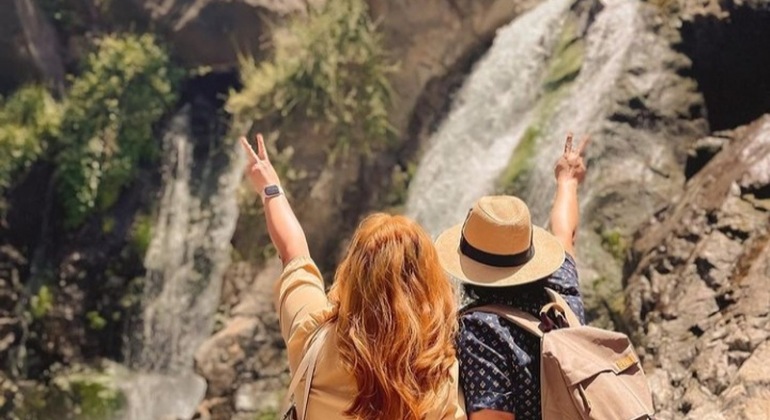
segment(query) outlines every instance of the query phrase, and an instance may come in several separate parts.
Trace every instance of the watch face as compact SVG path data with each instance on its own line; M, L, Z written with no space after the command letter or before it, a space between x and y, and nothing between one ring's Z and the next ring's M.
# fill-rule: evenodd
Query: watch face
M280 190L278 186L276 185L270 185L266 187L264 191L266 196L270 197L273 196L280 194Z

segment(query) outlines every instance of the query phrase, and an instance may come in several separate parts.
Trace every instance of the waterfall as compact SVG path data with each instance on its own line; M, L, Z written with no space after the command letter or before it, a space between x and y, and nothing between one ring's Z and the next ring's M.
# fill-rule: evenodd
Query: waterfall
M539 97L548 62L572 0L549 0L520 17L499 31L491 48L464 83L447 117L429 141L428 150L420 162L408 194L406 213L417 220L433 235L450 226L462 221L468 209L479 197L492 191L499 176L508 163L512 153L532 121L532 112Z
M193 355L201 343L210 336L214 326L214 318L219 302L222 276L230 261L230 241L237 217L236 189L240 181L242 160L210 139L194 138L191 127L191 107L187 104L173 118L164 139L163 183L159 211L154 224L152 240L145 258L146 271L141 330L129 350L132 370L138 371L122 387L128 401L126 418L132 420L164 418L189 418L205 394L206 382L193 373Z
M595 195L595 190L606 185L619 185L624 182L641 185L652 176L647 166L665 151L666 144L648 140L654 132L653 127L641 128L631 136L620 136L608 134L611 126L612 113L619 109L613 104L626 100L623 96L625 91L640 88L623 86L629 82L638 86L653 85L658 81L652 71L650 75L641 75L634 81L623 80L635 69L644 69L648 64L642 51L658 49L663 54L669 49L665 41L652 37L642 23L639 2L623 0L604 1L605 8L590 23L590 29L585 37L585 53L581 71L551 117L543 125L540 136L544 141L540 142L537 153L533 158L533 169L527 192L524 197L534 214L547 215L555 189L552 168L563 147L563 142L554 140L563 139L568 130L578 134L593 134L594 140L589 151L595 156L601 155L601 164L593 166L588 172L589 180L584 184L581 194L581 207L585 206ZM649 207L649 213L655 210L653 205L641 201L642 206ZM640 151L638 144L649 144ZM614 167L623 170L610 170ZM542 216L538 222L544 222Z

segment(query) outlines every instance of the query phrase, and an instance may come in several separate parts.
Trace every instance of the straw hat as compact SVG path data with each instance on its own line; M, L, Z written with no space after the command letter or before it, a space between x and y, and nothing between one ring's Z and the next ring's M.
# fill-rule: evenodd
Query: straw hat
M514 196L487 196L478 200L470 211L464 223L452 227L442 233L436 241L436 246L442 266L448 272L462 282L474 285L490 287L500 287L518 285L534 282L555 272L562 264L565 257L564 248L554 236L543 229L532 225L529 209L523 201Z

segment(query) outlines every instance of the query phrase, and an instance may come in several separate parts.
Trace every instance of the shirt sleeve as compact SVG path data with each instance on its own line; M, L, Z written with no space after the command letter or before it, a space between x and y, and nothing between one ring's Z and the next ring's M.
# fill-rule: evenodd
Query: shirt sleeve
M585 313L582 296L580 292L578 272L574 258L570 254L565 253L566 257L561 267L548 278L546 286L557 292L562 296L579 319L581 324L585 324Z
M508 412L515 414L515 403L516 395L511 379L515 367L511 362L511 357L504 350L492 347L491 345L503 343L505 339L502 335L503 327L495 328L492 324L500 321L493 314L471 313L461 316L461 332L458 339L458 352L460 367L461 386L465 400L465 409L468 414L486 409Z
M328 308L329 304L324 288L321 273L311 258L306 256L302 256L293 259L284 266L280 279L275 285L274 296L274 304L279 317L279 322L283 339L289 347L297 346L302 348L305 343L292 343L292 336L300 325L306 322L311 315Z

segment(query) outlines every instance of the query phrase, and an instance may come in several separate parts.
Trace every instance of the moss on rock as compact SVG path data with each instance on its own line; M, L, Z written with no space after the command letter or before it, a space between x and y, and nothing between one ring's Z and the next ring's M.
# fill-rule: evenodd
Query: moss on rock
M629 248L629 241L618 230L612 229L604 230L599 232L602 247L608 252L617 260L622 263L626 258Z

